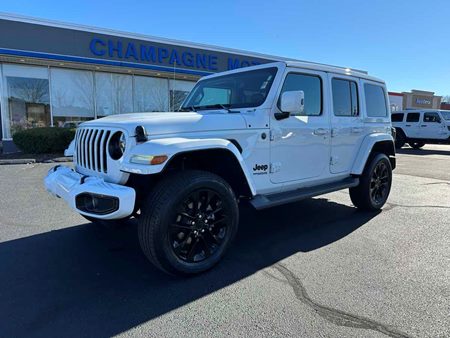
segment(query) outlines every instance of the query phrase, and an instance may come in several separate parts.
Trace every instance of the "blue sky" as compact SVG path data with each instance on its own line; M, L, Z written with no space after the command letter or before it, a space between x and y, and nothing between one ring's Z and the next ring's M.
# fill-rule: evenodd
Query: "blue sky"
M415 0L338 0L334 1L328 0L280 0L274 1L252 0L146 1L124 0L120 1L78 0L45 1L0 0L0 11L99 27L216 45L367 70L370 74L383 78L391 91L408 91L413 88L434 91L439 95L450 95L450 2L442 0L419 1Z

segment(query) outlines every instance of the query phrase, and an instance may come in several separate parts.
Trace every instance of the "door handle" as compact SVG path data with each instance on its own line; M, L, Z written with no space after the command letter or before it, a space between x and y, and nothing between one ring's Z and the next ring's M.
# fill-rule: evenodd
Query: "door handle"
M406 127L411 127L411 125L410 124L406 124Z
M357 127L352 127L351 132L354 133L361 133L363 130L363 128Z
M427 127L427 125L421 125L421 127Z
M329 130L324 128L317 128L319 129L315 129L313 133L315 134L313 135L319 135L317 136L323 135L327 135L329 132Z

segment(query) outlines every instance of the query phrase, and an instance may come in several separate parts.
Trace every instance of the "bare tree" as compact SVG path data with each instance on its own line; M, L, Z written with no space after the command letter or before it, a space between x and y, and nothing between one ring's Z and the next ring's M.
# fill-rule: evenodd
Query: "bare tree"
M443 102L450 103L450 95L444 95L446 96L442 96L441 102Z

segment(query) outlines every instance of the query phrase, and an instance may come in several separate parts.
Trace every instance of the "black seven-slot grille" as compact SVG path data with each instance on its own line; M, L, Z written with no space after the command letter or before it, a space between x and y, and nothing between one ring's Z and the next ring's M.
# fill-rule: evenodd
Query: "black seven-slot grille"
M99 129L95 128L81 128L77 130L75 139L76 141L76 148L77 164L80 166L90 170L103 173L107 173L107 162L108 141L112 133L110 130Z

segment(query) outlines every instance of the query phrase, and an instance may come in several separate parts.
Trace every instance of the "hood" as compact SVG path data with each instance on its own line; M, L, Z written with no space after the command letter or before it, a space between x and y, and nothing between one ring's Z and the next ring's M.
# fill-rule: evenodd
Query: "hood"
M207 112L158 112L138 113L114 115L82 123L81 127L106 127L119 128L127 130L129 135L134 135L136 126L144 126L149 136L166 134L209 131L246 129L246 122L242 115L238 113L230 113L221 111Z

